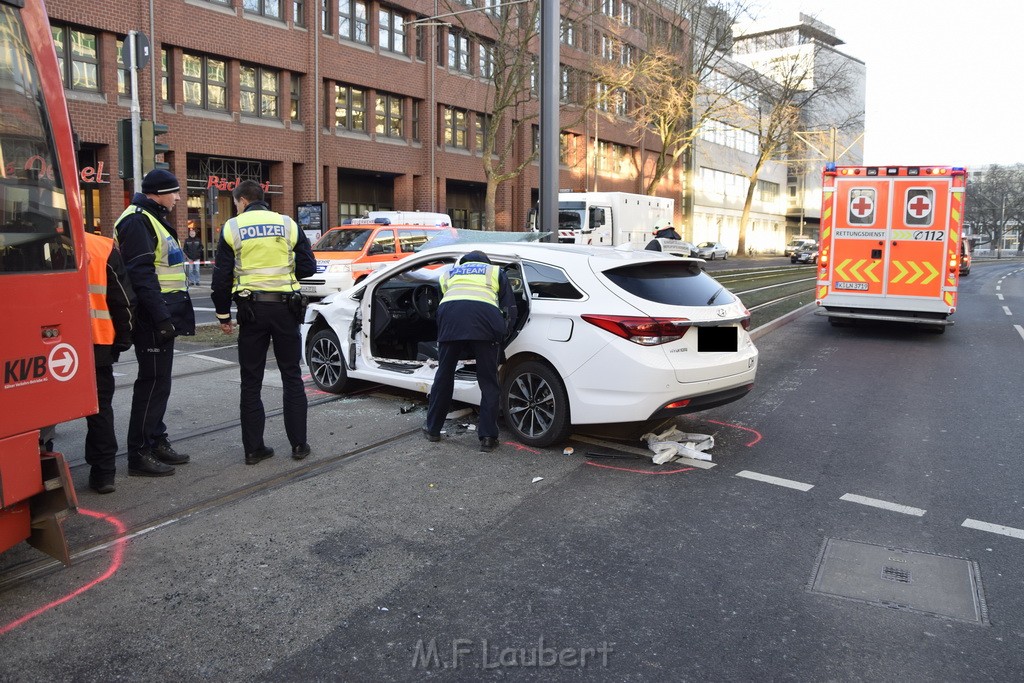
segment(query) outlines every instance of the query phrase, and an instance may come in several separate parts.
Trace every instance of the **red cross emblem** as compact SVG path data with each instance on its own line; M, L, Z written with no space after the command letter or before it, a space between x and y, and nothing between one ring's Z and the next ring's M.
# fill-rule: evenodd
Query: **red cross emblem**
M861 196L856 198L851 205L851 210L855 216L862 218L870 214L873 208L873 202L867 197Z
M934 198L933 191L927 188L909 189L906 196L906 223L911 226L924 225L931 223L934 206Z
M928 214L931 210L931 203L928 197L924 195L919 195L912 198L908 205L908 210L913 217L917 218L921 218Z
M850 191L849 216L849 222L853 225L869 225L874 222L875 204L874 190L870 189L854 189Z

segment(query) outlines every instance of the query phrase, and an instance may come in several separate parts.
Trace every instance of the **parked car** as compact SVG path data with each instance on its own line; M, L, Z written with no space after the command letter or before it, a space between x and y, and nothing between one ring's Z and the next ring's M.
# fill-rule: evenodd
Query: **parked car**
M368 218L346 219L342 226L331 228L312 246L317 262L316 274L299 282L302 293L314 298L324 297L350 287L377 269L383 268L411 254L433 237L446 234L454 238L456 234L451 225L451 219L445 214L413 212L372 212Z
M728 255L727 249L718 242L704 242L697 245L697 256L706 260L714 260L717 258L727 259Z
M816 264L818 259L819 251L819 247L813 244L804 246L794 251L791 255L791 263L807 263Z
M352 380L364 380L426 393L433 382L437 356L436 311L441 298L438 280L444 268L472 249L481 249L507 273L518 304L518 322L505 345L501 375L501 408L508 431L521 443L542 447L564 441L574 425L645 421L701 410L735 401L752 390L759 355L748 333L750 315L738 298L701 269L701 261L655 251L550 243L451 244L426 249L382 271L371 274L359 285L309 306L302 329L305 355L314 383L325 392L344 392ZM454 399L476 405L481 400L472 363L457 372Z
M964 276L969 274L971 269L972 253L972 249L967 239L960 239L960 252L959 275Z
M801 237L797 237L792 239L790 243L786 245L784 252L784 256L792 257L795 252L806 247L816 246L817 242L813 239Z

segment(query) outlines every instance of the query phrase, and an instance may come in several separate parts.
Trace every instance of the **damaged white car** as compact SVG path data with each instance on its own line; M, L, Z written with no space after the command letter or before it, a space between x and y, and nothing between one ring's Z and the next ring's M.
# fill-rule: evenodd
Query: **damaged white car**
M316 385L327 392L342 393L353 378L428 393L437 364L436 310L441 298L438 279L444 268L474 249L482 250L507 273L518 302L518 326L505 344L501 375L501 409L506 427L520 443L542 448L566 440L574 425L638 422L707 409L737 400L752 390L759 355L747 331L751 317L739 299L701 269L702 261L647 250L544 243L451 244L425 250L367 278L358 285L309 306L302 329L306 359ZM453 399L478 406L480 397L472 362L467 362L458 369Z

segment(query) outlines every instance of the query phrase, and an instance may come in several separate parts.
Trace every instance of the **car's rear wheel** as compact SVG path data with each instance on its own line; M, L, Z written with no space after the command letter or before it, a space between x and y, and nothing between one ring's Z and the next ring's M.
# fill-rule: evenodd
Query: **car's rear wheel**
M506 373L501 392L501 405L506 425L520 442L529 446L545 447L564 441L571 432L568 397L562 381L558 375L549 365L536 361L525 361L513 367Z
M723 255L723 260L727 260L728 256L728 254L726 251Z
M711 261L715 260L715 253L713 252L711 252L708 260L712 260Z
M307 362L314 382L321 390L331 393L341 393L348 382L347 372L343 355L338 338L334 331L330 329L325 329L316 333L310 341L307 356Z

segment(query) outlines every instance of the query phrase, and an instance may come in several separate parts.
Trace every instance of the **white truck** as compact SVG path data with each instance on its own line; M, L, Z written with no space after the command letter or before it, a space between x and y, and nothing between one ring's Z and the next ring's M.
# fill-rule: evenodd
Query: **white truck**
M616 246L630 242L641 249L653 239L653 233L659 228L674 223L674 199L638 194L619 192L559 192L558 197L558 241L562 243L572 243ZM531 229L536 229L536 209L530 212Z

